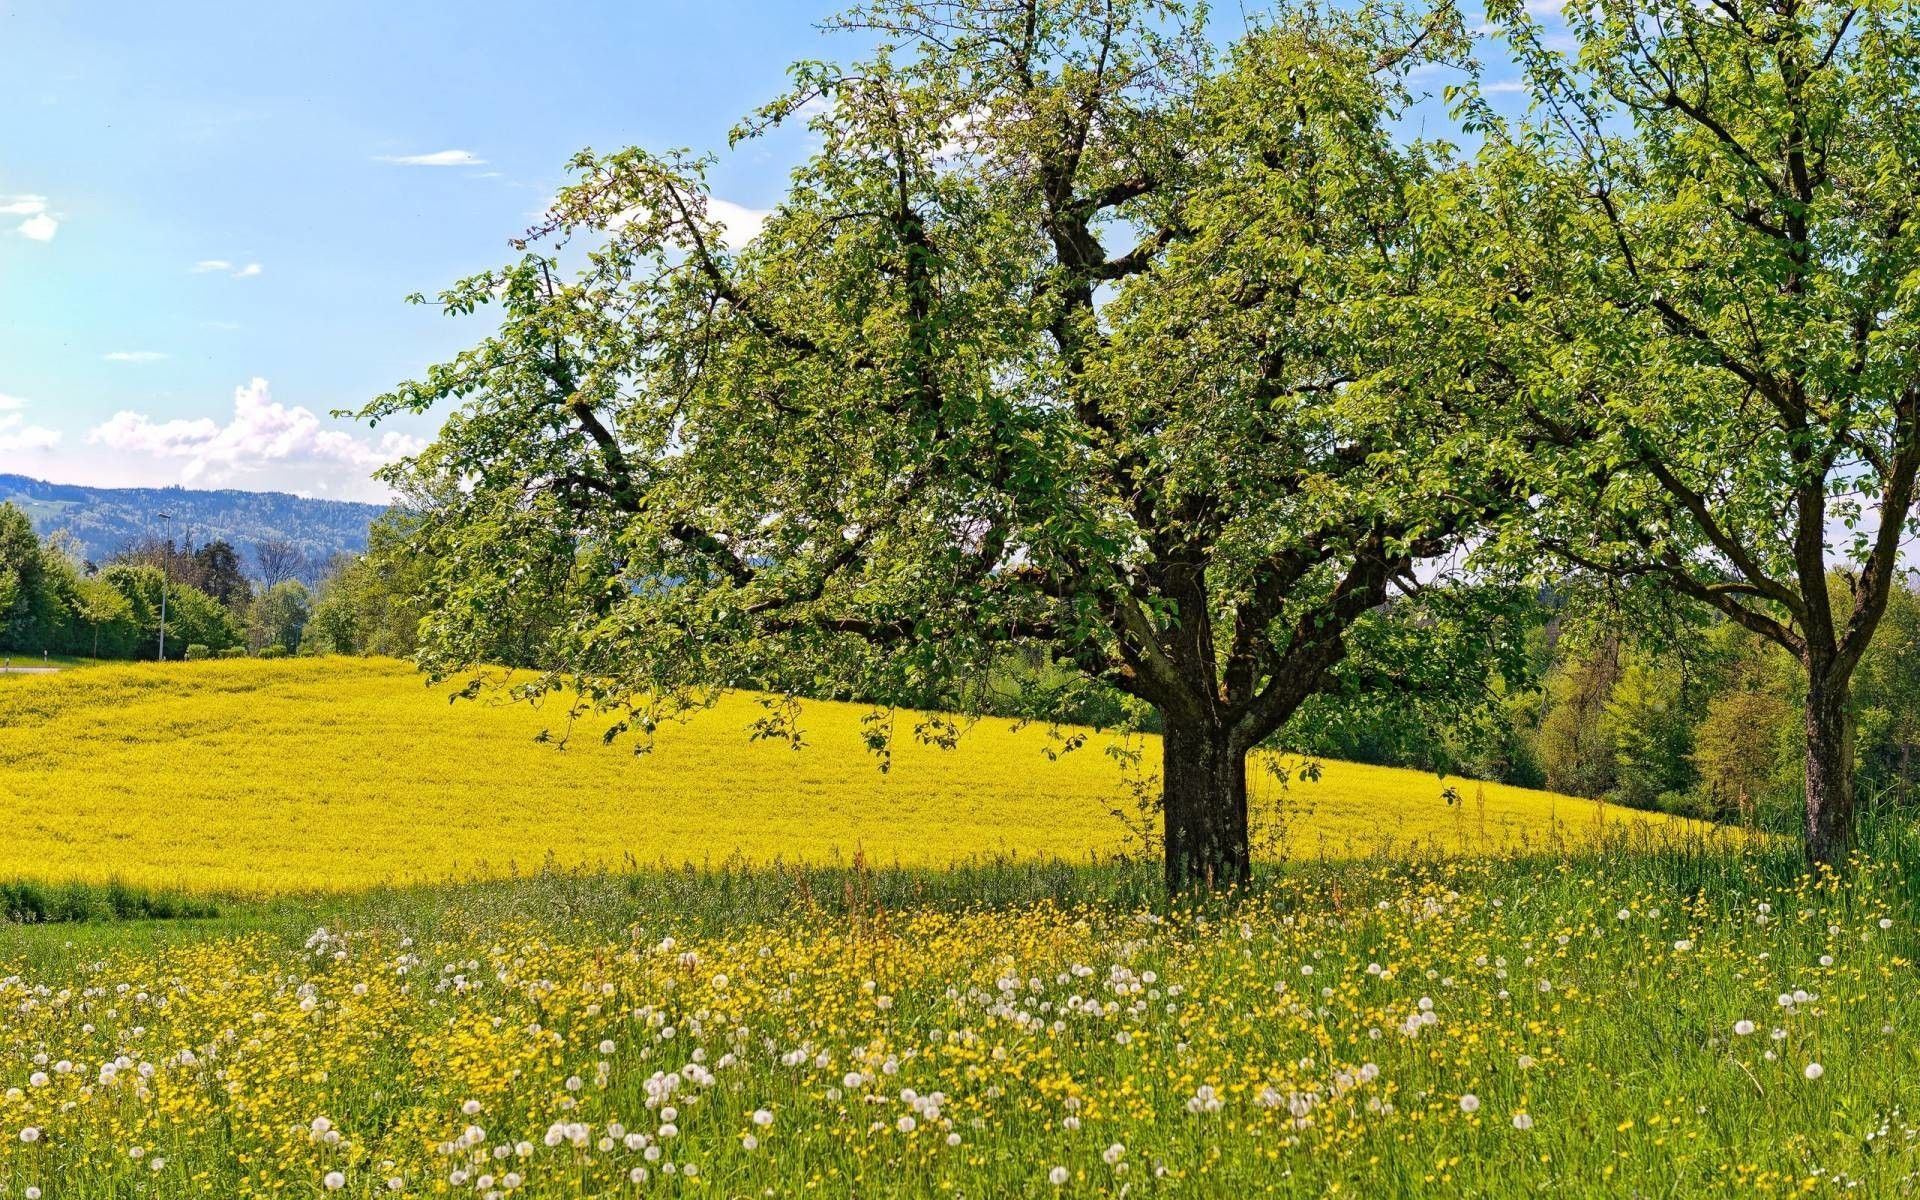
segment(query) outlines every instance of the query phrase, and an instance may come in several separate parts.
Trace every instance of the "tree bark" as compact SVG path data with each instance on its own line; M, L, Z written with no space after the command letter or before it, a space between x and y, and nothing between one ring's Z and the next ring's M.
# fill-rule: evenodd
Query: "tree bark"
M1824 678L1824 671L1810 671L1805 714L1805 793L1804 836L1806 853L1810 862L1837 865L1843 862L1852 844L1854 832L1853 729L1847 708L1848 688Z
M1171 895L1198 888L1212 890L1244 884L1251 876L1245 750L1234 742L1226 728L1200 721L1167 718L1163 738L1163 792L1166 884Z

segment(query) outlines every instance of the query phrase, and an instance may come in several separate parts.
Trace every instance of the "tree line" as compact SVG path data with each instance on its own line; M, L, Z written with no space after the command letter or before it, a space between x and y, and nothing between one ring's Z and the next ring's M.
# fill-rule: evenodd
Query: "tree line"
M0 503L0 653L30 657L56 655L103 659L151 660L160 657L164 595L165 656L170 659L245 654L274 656L324 648L306 637L316 607L314 595L300 578L311 569L298 545L272 537L255 544L246 560L231 543L221 538L198 545L149 536L132 539L97 565L81 556L77 543L59 531L40 539L25 511L10 503Z

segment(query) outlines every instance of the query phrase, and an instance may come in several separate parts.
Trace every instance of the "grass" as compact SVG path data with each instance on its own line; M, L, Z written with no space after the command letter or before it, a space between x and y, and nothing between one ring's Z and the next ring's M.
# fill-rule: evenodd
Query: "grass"
M1892 826L1847 879L1806 877L1789 849L1615 835L1552 855L1318 861L1262 871L1249 895L1198 909L1167 908L1146 868L1008 862L944 871L815 867L585 873L232 905L213 921L0 929L0 1071L19 1088L0 1101L0 1194L58 1197L381 1195L990 1196L1485 1196L1913 1195L1920 1163L1920 990L1913 987L1920 835Z
M1129 771L1108 752L1119 740L1095 735L1084 749L1049 759L1050 731L984 719L951 752L918 744L902 716L890 771L883 774L860 741L860 706L809 704L806 749L749 740L746 728L761 711L753 697L735 695L660 733L654 753L635 757L629 743L602 746L593 727L577 729L564 751L534 740L564 714L494 701L452 704L399 662L330 659L122 665L16 680L0 693L0 813L9 835L0 845L0 877L242 895L296 894L534 874L542 870L669 865L877 864L932 868L1008 857L1085 863L1129 850L1127 831L1112 811L1128 804ZM1255 805L1293 860L1462 849L1537 849L1618 825L1675 830L1661 818L1542 792L1452 780L1465 799L1448 804L1443 780L1419 772L1328 762L1321 780L1281 786L1255 771ZM1157 746L1150 737L1131 743L1147 764L1157 764Z
M202 897L178 896L131 887L116 880L103 885L74 882L47 886L36 881L0 882L0 919L17 924L73 923L111 921L160 921L209 918L218 915L218 906Z
M105 661L82 657L62 655L46 656L24 653L0 654L0 661L5 661L15 668L53 667L64 670L101 665ZM28 676L27 672L0 671L0 679Z
M745 740L753 701L739 697L664 736L644 759L580 736L564 753L533 742L544 715L521 707L448 704L395 664L337 661L108 668L25 682L0 693L1 873L59 881L0 887L0 1007L0 1198L454 1196L507 1200L597 1196L1472 1196L1476 1198L1920 1193L1920 833L1907 815L1878 813L1848 875L1808 876L1792 847L1508 789L1472 787L1451 806L1432 777L1328 763L1324 780L1261 793L1269 813L1284 799L1290 861L1264 860L1247 892L1196 906L1169 905L1152 864L1115 858L1123 772L1097 749L1049 762L1044 731L980 723L954 753L903 744L885 777L859 749L857 708L814 705L805 752Z
M395 663L339 660L110 667L18 683L0 693L0 875L42 881L1 886L0 1198L454 1196L507 1200L597 1196L1475 1196L1480 1198L1920 1193L1919 829L1899 814L1876 814L1864 853L1845 877L1806 875L1793 847L1515 789L1467 786L1452 805L1431 776L1329 763L1321 781L1261 791L1263 810L1285 814L1287 862L1266 858L1247 892L1196 906L1169 905L1152 864L1119 857L1125 772L1096 746L1050 762L1045 731L981 722L952 753L902 742L886 776L859 749L859 708L812 705L804 752L745 739L754 701L739 696L665 734L649 758L602 746L584 729L564 752L533 741L549 714L497 704L450 705Z

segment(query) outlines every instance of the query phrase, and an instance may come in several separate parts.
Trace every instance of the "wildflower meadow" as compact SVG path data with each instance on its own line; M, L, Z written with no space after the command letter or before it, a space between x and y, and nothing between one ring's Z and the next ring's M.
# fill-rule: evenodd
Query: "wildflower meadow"
M1844 882L1767 851L1624 846L1560 858L1347 862L1260 877L1249 895L1190 909L1134 902L1152 876L1122 868L993 868L961 881L919 871L568 876L233 910L201 926L14 926L1 939L0 1194L11 1196L741 1196L1504 1195L1912 1194L1920 1164L1912 859L1861 864Z

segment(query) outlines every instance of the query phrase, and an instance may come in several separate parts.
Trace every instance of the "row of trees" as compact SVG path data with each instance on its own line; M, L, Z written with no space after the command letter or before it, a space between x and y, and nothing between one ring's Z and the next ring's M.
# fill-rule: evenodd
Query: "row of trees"
M1328 756L1446 771L1684 815L1791 832L1798 822L1804 789L1802 744L1805 686L1796 663L1776 646L1727 620L1678 613L1675 627L1628 626L1602 605L1545 595L1527 640L1529 672L1525 680L1494 679L1480 705L1444 725L1407 728L1363 719L1288 730L1292 748ZM1882 630L1863 657L1849 697L1857 786L1864 793L1910 809L1920 796L1920 593L1902 586L1892 594Z
M257 580L248 576L235 549L224 540L182 547L157 539L143 539L123 548L98 567L81 559L71 542L57 534L41 540L25 512L11 504L0 504L0 652L34 656L53 654L116 659L152 659L160 654L163 591L167 657L234 651L289 653L297 652L312 606L306 587L283 570L274 580L274 568L289 562L277 544L258 547L255 555L264 572Z
M495 336L363 410L369 420L457 404L435 445L387 474L420 503L413 538L427 562L421 659L443 677L475 667L521 633L530 594L557 613L542 679L644 730L718 680L885 696L990 676L1009 653L1035 653L1154 710L1164 731L1165 864L1170 888L1236 883L1249 873L1246 754L1330 707L1401 721L1524 670L1524 608L1541 582L1607 589L1619 611L1699 607L1769 645L1795 681L1804 839L1814 860L1843 860L1853 832L1855 683L1894 596L1920 462L1920 119L1920 18L1907 0L1574 0L1565 11L1577 52L1564 52L1518 0L1491 4L1489 18L1533 102L1520 121L1487 104L1457 9L1279 6L1223 46L1201 14L1163 0L876 0L839 19L875 50L857 65L800 64L792 91L739 126L735 140L805 118L818 144L760 234L736 252L710 207L702 158L632 149L577 157L578 180L519 245L524 256L442 295L452 313L499 306ZM1452 73L1451 108L1473 151L1409 134L1414 81ZM761 732L792 732L776 707Z

